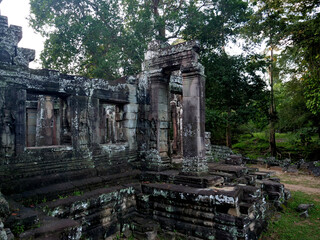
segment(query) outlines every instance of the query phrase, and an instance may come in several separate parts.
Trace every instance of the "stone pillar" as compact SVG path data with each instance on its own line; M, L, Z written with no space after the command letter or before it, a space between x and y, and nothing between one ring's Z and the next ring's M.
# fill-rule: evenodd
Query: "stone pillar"
M183 85L183 166L181 174L190 175L201 175L207 173L208 169L206 157L205 140L205 105L204 101L205 99L205 79L202 66L198 65L197 67L190 67L182 69Z
M169 137L168 133L169 127L169 92L168 79L162 73L161 69L160 69L150 74L151 88L151 109L149 119L151 122L151 130L150 143L151 151L149 155L147 153L148 163L152 165L149 169L156 170L160 170L164 169L169 162L168 151L169 153Z
M17 155L24 152L24 150L26 143L26 94L27 96L26 91L27 90L21 89L17 91L16 105L17 109L16 108L15 131L16 132L15 141L16 153Z
M128 98L130 103L125 105L123 110L123 125L124 137L128 143L129 145L129 150L135 152L137 151L137 131L138 121L139 105L137 99L137 80L135 77L129 76L127 80L128 85L126 86L129 90L129 94Z
M83 96L71 96L69 97L69 101L71 112L70 110L71 128L71 132L72 144L73 148L77 151L86 151L88 150L89 138L88 119L87 100L88 102L87 97Z
M123 124L126 141L128 142L130 151L131 150L133 150L137 148L136 138L137 118L139 107L139 106L137 103L133 102L134 103L126 104L124 107L124 115Z

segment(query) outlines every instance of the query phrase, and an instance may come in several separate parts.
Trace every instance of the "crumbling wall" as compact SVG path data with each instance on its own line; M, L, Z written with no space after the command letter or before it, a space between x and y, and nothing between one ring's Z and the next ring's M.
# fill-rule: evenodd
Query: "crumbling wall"
M217 161L222 160L228 157L228 156L233 154L232 150L229 147L221 145L212 145L211 148L212 155L213 157L212 161Z
M138 108L135 99L135 93L136 87L134 83L127 83L133 78L125 78L111 83L103 80L95 79L87 79L74 76L64 76L52 71L23 71L17 72L17 67L2 69L3 86L0 90L4 93L1 97L1 135L1 153L0 157L2 165L0 173L2 184L18 178L23 178L69 171L73 171L90 168L105 172L110 168L108 172L114 174L131 169L130 162L135 163L137 154L137 146L135 138L137 115ZM100 106L106 103L118 109L114 114L113 123L109 122L114 128L107 136L100 133L101 118L105 117L99 113ZM34 97L33 101L28 101L29 94ZM104 137L104 142L100 139Z
M0 124L0 183L5 194L24 190L24 185L20 183L34 177L50 175L67 172L83 171L91 169L89 176L96 175L124 173L134 168L137 162L137 149L136 132L138 115L137 88L137 81L135 77L126 77L113 81L98 79L88 79L83 77L64 75L52 70L33 70L28 68L28 64L33 59L34 51L18 48L17 45L23 35L20 27L8 26L7 18L0 15L0 30L1 34L0 45Z

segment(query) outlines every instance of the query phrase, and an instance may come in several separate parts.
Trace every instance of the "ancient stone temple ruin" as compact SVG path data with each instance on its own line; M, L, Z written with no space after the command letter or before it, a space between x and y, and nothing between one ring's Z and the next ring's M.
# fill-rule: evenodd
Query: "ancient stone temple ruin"
M19 239L174 239L178 237L192 239L257 239L265 225L268 211L273 206L279 207L288 196L282 184L268 174L243 166L241 157L232 155L213 163L208 151L210 134L205 132L205 118L204 93L205 81L204 70L198 59L199 44L195 41L171 46L162 44L156 41L150 43L139 75L126 77L113 81L65 75L53 70L34 70L27 67L35 55L34 51L18 47L23 31L19 26L8 26L7 18L0 15L0 190L0 239L13 239L13 234Z

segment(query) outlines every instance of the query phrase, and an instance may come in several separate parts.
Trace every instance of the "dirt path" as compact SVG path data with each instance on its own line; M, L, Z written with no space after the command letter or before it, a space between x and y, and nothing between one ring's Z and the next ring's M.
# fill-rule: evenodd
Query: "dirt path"
M290 190L293 191L299 191L309 194L319 194L320 196L320 189L316 188L304 187L306 186L298 185L284 183L285 187Z
M320 177L314 177L310 175L308 175L304 173L287 173L283 172L280 168L277 167L273 168L272 167L269 169L264 167L258 166L253 166L259 168L260 171L273 172L274 172L276 176L280 178L282 184L283 183L284 184L286 188L292 191L300 191L309 194L315 194L320 195Z

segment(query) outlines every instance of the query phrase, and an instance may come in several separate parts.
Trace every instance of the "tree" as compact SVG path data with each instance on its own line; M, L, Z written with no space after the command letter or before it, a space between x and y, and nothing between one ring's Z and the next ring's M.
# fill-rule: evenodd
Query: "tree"
M285 33L287 45L283 54L286 60L295 63L288 67L294 70L295 74L300 73L301 75L300 79L303 81L305 88L305 94L307 101L307 106L313 114L318 115L320 114L320 42L320 0L309 0L305 1L299 0L287 0L283 7L288 12L287 21L287 29Z
M147 43L154 39L166 40L177 36L181 29L183 9L185 1L177 0L83 0L67 0L63 1L55 0L31 0L31 12L30 23L35 30L46 36L45 48L40 57L45 68L54 68L64 73L81 74L90 77L101 77L114 79L124 74L136 74L140 69Z
M248 36L255 42L259 42L266 41L270 53L269 60L269 65L268 69L269 75L270 97L269 124L269 138L270 150L271 156L276 156L277 151L276 147L275 128L277 120L276 107L274 93L274 89L275 77L277 77L276 69L276 65L274 53L275 50L279 44L282 37L282 34L286 26L283 18L284 10L282 7L281 1L277 0L252 0L252 5L258 9L251 17L251 19L246 29L247 36Z
M239 0L214 0L210 1L197 1L191 2L187 9L186 20L186 25L182 33L184 39L199 39L203 48L201 55L201 61L205 68L206 74L206 115L207 129L213 132L213 137L217 138L219 134L219 129L224 129L225 144L231 147L232 129L236 123L244 122L248 120L249 115L244 114L247 110L246 104L248 104L250 83L250 77L244 77L246 59L239 57L233 57L226 55L225 48L228 42L236 40L241 28L249 18L251 12L246 2Z
M305 101L306 106L313 115L309 118L316 119L314 123L318 128L318 132L320 137L320 126L319 122L320 116L320 36L320 0L283 0L279 6L282 10L283 14L282 19L285 23L285 27L280 36L283 51L281 53L281 68L283 75L287 73L287 78L294 82L298 80L302 83L300 86L304 93Z
M278 117L279 117L278 123L278 127L279 131L283 132L287 132L292 131L296 132L303 128L313 126L313 119L312 113L308 109L306 105L306 99L304 95L304 89L303 82L296 78L291 80L287 82L279 83L275 86L275 92L277 100Z
M255 117L257 112L261 108L258 106L266 96L265 85L264 81L257 75L257 71L262 69L263 61L259 61L257 56L251 56L246 58L242 56L229 56L224 53L222 55L218 54L211 54L204 58L204 64L207 66L205 70L207 78L211 80L206 82L207 129L208 129L215 133L222 129L225 129L226 146L232 147L231 130L247 122Z
M187 13L185 17L186 21L186 25L182 33L183 38L187 40L192 39L198 39L204 48L204 52L209 53L213 51L223 51L226 44L230 41L235 41L237 36L238 36L241 28L249 18L251 12L246 1L238 0L198 0L196 1L191 1L186 10Z

